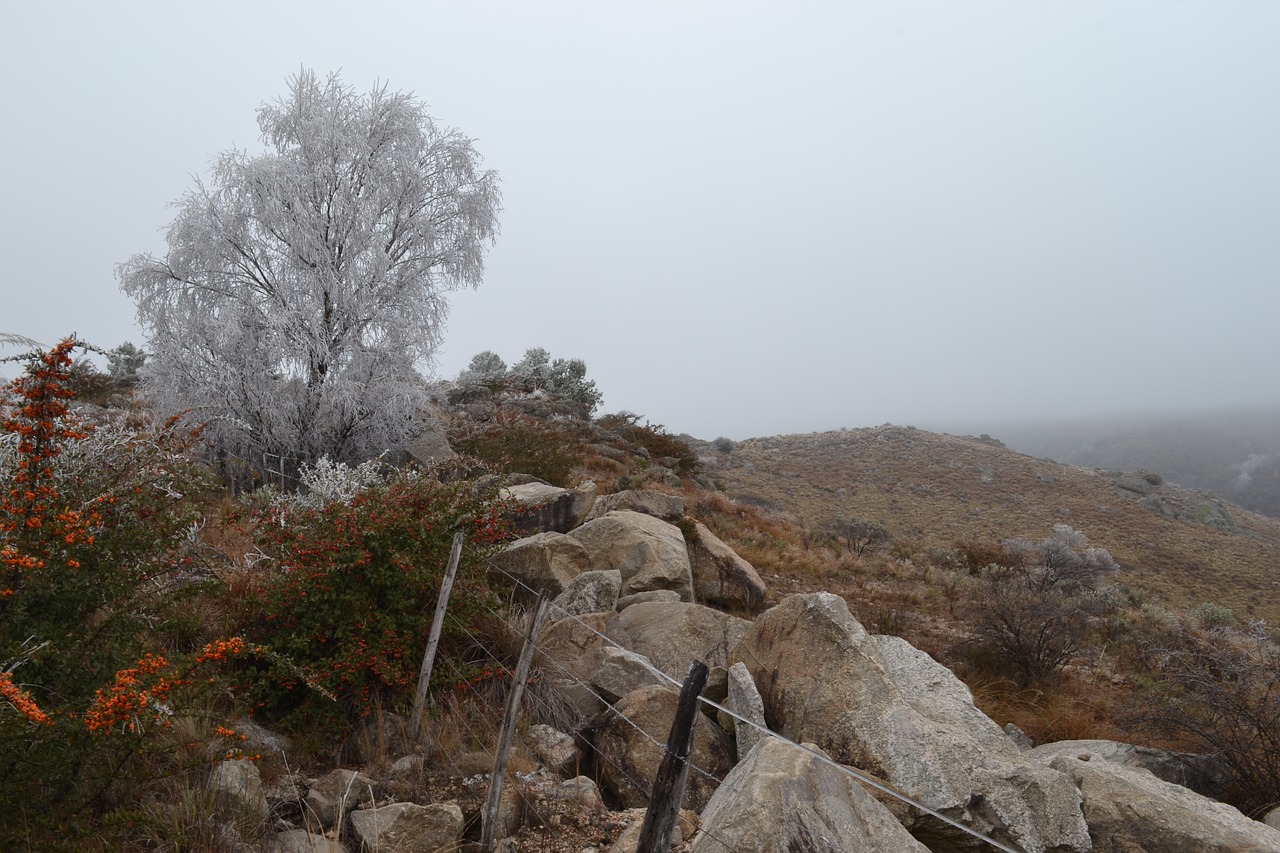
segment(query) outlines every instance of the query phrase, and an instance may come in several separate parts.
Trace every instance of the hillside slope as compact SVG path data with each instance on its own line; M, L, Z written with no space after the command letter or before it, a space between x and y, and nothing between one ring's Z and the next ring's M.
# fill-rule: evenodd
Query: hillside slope
M1280 522L1220 501L1213 496L1172 486L1155 476L1109 474L1032 457L1010 450L995 440L941 435L911 428L885 425L875 428L744 440L727 454L703 447L709 475L735 500L779 507L809 527L819 528L838 516L882 521L898 542L925 549L953 547L958 542L996 542L1010 537L1042 540L1056 524L1065 523L1085 533L1094 545L1108 549L1123 567L1118 581L1136 594L1158 596L1170 605L1193 606L1211 600L1246 617L1280 621Z

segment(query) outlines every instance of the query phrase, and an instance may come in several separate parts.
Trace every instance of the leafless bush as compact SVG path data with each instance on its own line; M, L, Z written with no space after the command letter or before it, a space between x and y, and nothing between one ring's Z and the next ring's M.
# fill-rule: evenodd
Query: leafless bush
M1039 544L1016 539L1004 542L1002 561L982 568L986 594L974 598L972 613L979 637L999 652L1016 671L1018 681L1024 684L1054 676L1075 658L1100 607L1105 609L1106 599L1093 594L1102 580L1118 566L1106 550L1088 547L1087 537L1066 525L1056 525L1052 536Z
M1150 669L1147 694L1136 715L1140 730L1177 739L1188 748L1220 759L1232 774L1227 798L1244 811L1257 815L1280 803L1280 649L1267 635L1263 623L1257 623L1247 632L1221 626L1205 634L1184 631L1151 641L1146 651Z

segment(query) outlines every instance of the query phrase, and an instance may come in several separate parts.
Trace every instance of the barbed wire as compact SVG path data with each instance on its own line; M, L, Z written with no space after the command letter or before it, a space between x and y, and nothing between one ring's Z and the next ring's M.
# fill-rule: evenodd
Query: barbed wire
M913 796L864 771L838 762L816 749L810 748L747 718L720 703L700 696L699 701L727 715L734 720L756 730L760 734L780 741L803 752L821 763L910 806L1005 853L1024 853L924 804ZM611 646L628 653L652 674L678 688L682 686L679 680L655 666L647 657L627 649L574 614L557 607L556 609ZM505 577L536 596L539 591L492 561L488 559L487 566Z
M536 637L533 644L541 656L540 661L550 663L572 682L585 689L612 713L632 728L662 753L666 753L667 745L654 737L614 704L605 699L595 687L579 677L537 643ZM646 800L652 798L652 789L647 780L637 779L634 774L600 751L593 751L595 761L603 760L622 778L637 789ZM505 670L505 664L455 616L446 615L460 629L492 660ZM690 756L685 760L689 767L718 786L724 782L722 778L698 766ZM486 610L508 628L518 635L525 633L488 605L484 605ZM727 843L712 832L700 827L700 831L727 849L732 849ZM524 697L545 703L546 699L533 692L526 692ZM520 734L522 743L528 746L528 740ZM450 668L456 673L456 668L450 663ZM468 685L474 692L474 686L468 681Z

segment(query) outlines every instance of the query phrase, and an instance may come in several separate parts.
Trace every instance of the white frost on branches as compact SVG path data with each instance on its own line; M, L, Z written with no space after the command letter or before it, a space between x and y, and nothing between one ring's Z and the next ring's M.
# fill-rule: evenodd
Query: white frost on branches
M333 461L326 456L321 458L313 465L303 467L300 478L304 488L301 494L287 496L292 505L318 507L333 503L347 503L362 491L386 483L388 467L381 458L373 459L355 466Z
M151 353L143 381L165 406L193 409L193 418L211 423L206 436L218 451L250 460L263 452L307 460L362 460L406 444L427 394L418 370L428 365L441 336L450 291L481 282L485 251L497 234L500 199L496 173L482 170L471 140L454 130L438 128L412 93L391 92L383 85L361 95L332 75L323 80L304 70L291 80L288 98L260 107L257 118L269 153L253 156L234 149L215 159L209 184L201 182L177 203L178 213L168 230L166 256L136 255L116 270L123 289L135 299Z

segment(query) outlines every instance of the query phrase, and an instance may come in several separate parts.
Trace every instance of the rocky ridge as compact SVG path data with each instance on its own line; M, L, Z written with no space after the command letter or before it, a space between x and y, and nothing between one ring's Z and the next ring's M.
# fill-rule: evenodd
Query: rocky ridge
M566 701L560 728L543 725L529 735L538 764L523 780L524 809L513 801L500 814L501 851L547 849L522 838L522 824L534 814L561 824L604 827L583 850L631 851L639 814L621 810L645 804L675 705L675 687L695 658L713 669L704 695L767 727L766 735L707 705L697 722L691 779L680 847L696 851L917 850L947 853L984 848L963 826L1021 853L1172 851L1280 851L1280 832L1117 756L1131 753L1094 744L1026 751L974 705L971 693L950 671L900 638L869 633L838 596L820 592L788 596L764 612L765 586L752 567L674 504L672 496L621 493L596 515L592 489L513 492L524 519L580 519L565 531L534 529L494 561L493 581L554 596L558 610L538 641L540 672ZM454 850L467 843L477 819L454 802L395 803L386 783L344 770L276 792L264 789L249 762L223 762L214 784L232 812L273 815L279 830L273 850ZM842 765L871 774L928 810L861 785ZM425 760L406 742L393 767L422 769ZM545 511L548 502L578 500L574 512ZM479 756L471 784L483 784L484 756ZM337 829L352 847L334 841Z

